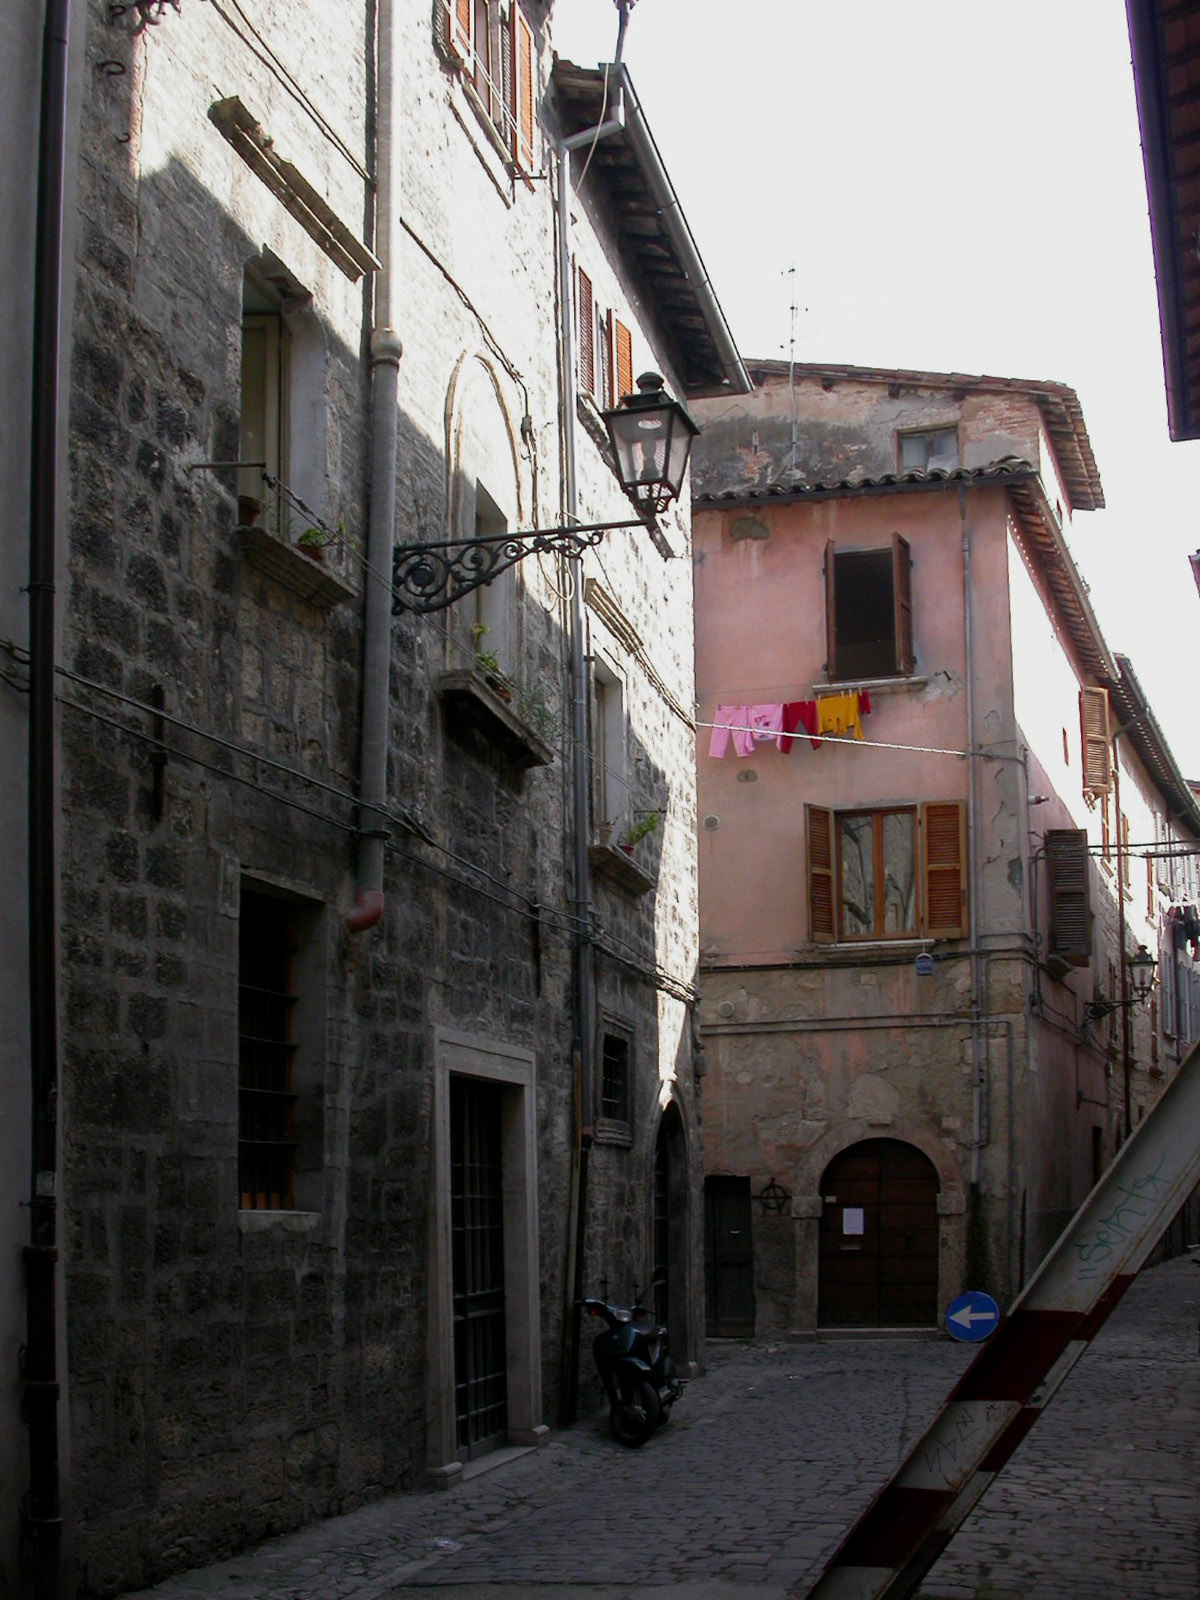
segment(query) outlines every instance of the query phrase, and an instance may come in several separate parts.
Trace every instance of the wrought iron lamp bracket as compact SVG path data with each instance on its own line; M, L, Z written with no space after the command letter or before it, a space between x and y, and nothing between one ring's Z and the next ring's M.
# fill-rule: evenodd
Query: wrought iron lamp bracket
M448 607L466 594L487 584L532 553L579 555L587 548L598 545L608 530L647 526L645 517L588 525L573 525L395 547L393 558L393 615L408 610L427 614Z

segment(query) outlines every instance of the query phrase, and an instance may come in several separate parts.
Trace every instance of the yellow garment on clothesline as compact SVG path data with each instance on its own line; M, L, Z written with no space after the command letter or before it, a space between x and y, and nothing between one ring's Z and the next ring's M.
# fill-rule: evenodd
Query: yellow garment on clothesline
M850 735L858 741L864 738L861 720L858 691L817 698L817 721L819 734Z

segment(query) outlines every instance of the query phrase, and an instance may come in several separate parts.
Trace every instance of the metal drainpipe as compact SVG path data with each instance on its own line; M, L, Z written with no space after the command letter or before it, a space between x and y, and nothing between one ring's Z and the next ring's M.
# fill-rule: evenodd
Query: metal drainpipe
M979 762L976 747L976 697L975 692L971 549L965 488L958 488L962 545L964 598L964 628L968 759L969 935L971 949L972 1109L972 1148L970 1182L971 1203L969 1221L968 1270L977 1273L982 1267L979 1244L980 1219L979 1214L983 1134L983 1058L981 1032L981 1015L984 998L984 962L979 946L979 906L981 893L978 780Z
M590 779L590 753L582 555L570 556L571 585L569 653L572 702L572 850L574 889L578 1101L580 1108L578 1178L572 1189L576 1213L569 1223L573 1236L574 1269L566 1285L568 1302L565 1308L562 1411L564 1422L573 1421L577 1403L579 1326L585 1264L588 1152L591 1144L595 1061L595 986L591 918L588 822ZM612 116L603 123L558 142L557 226L559 249L559 300L563 409L563 523L578 521L575 437L577 402L573 324L570 205L572 152L617 132L624 127L623 93L618 83Z
M393 0L379 0L377 39L377 103L375 141L376 210L374 247L381 266L374 279L374 310L370 346L371 380L370 490L364 606L363 689L360 770L358 881L355 905L344 921L348 930L357 934L378 924L384 913L383 877L385 849L390 667L392 646L391 579L394 540L398 422L398 368L403 346L394 322L394 278L398 239L398 208L395 163L395 119L400 61L400 42Z
M1128 973L1125 958L1126 928L1124 883L1127 869L1127 853L1121 821L1120 788L1119 768L1115 759L1112 766L1117 847L1117 866L1116 877L1118 924L1118 980L1122 1030L1123 1105L1123 1129L1122 1142L1128 1139L1132 1131L1132 1062L1131 1055L1132 1033L1128 987ZM1113 735L1114 748L1122 730Z
M56 932L56 772L54 706L56 545L63 225L65 182L69 0L48 0L44 27L36 241L31 467L29 816L28 821L29 877L31 1142L30 1242L24 1249L27 1331L23 1362L23 1407L28 1426L29 1486L23 1509L35 1600L59 1600L62 1528L59 1484L57 1359L56 1355L58 1038Z

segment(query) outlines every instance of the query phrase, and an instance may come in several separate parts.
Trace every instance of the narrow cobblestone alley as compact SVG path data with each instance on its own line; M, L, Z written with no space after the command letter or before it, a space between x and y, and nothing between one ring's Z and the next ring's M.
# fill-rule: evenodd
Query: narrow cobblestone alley
M887 1338L714 1345L707 1375L689 1386L672 1419L639 1453L618 1450L602 1418L590 1419L445 1491L399 1495L142 1592L140 1600L402 1600L436 1589L443 1598L535 1595L544 1600L582 1594L598 1600L655 1588L693 1600L778 1600L815 1578L824 1558L942 1401L973 1352L946 1340ZM1197 1428L1200 1418L1197 1340L1200 1276L1191 1258L1180 1258L1142 1274L1039 1425L960 1532L920 1592L932 1600L1192 1600L1198 1595Z

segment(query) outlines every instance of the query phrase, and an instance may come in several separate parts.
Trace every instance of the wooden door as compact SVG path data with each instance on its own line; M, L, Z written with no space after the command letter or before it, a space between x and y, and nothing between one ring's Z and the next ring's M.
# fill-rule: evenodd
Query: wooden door
M821 1182L822 1208L819 1238L818 1325L828 1327L925 1327L937 1324L938 1223L937 1206L938 1180L932 1161L914 1147L895 1140L875 1139L854 1145L833 1159Z
M707 1332L710 1337L753 1337L755 1330L755 1308L752 1255L750 1179L732 1176L713 1176L705 1179L705 1252Z

